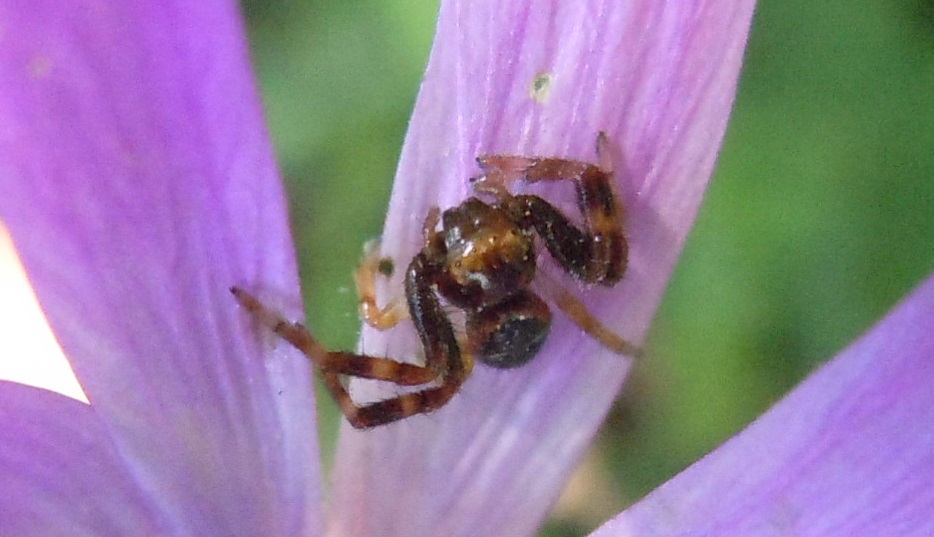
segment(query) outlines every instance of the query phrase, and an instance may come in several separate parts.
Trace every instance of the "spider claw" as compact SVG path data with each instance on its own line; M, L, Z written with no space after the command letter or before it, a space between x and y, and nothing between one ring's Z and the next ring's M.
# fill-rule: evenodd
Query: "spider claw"
M252 295L239 287L233 286L229 290L234 296L238 303L257 320L263 325L275 332L286 321L280 316L268 308Z

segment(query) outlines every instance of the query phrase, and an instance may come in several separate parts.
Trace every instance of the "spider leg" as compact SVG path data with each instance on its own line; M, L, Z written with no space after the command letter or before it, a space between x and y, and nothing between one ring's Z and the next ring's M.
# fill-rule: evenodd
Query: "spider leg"
M608 328L598 319L592 315L580 299L543 271L538 271L535 286L536 290L548 296L557 307L585 332L609 349L618 354L641 358L644 353L643 349L630 342Z
M599 132L596 141L596 150L600 163L599 167L587 162L568 159L533 157L499 154L488 154L477 156L477 163L484 173L469 179L476 191L495 195L502 200L511 197L508 187L510 183L520 180L530 182L568 180L574 180L580 183L586 175L601 174L608 177L613 175L613 165L607 137L604 132Z
M407 271L405 283L411 317L426 353L426 369L441 372L441 384L372 403L358 404L352 399L341 378L341 372L321 369L325 383L347 419L354 428L363 429L391 423L418 414L430 413L444 406L459 389L471 372L474 360L468 352L462 352L453 328L433 288L435 271L431 262L425 253L420 253L414 258Z
M567 271L586 282L612 286L620 280L625 272L628 259L628 244L623 232L623 211L613 190L611 171L586 162L553 158L535 158L506 155L484 155L477 159L485 174L473 179L476 189L497 195L502 206L525 224L534 226L551 254ZM584 218L584 229L579 229L557 209L541 197L532 195L512 196L506 189L506 183L517 180L530 182L570 180L575 184L579 209ZM601 161L608 161L606 136L601 133L596 140Z
M543 198L532 195L520 195L508 201L507 208L522 220L523 224L534 226L552 257L569 273L587 283L596 283L606 286L613 286L621 280L625 272L628 258L628 245L621 226L612 220L601 218L588 222L587 229L583 230L574 225L564 214Z
M378 306L376 295L376 281L377 275L390 276L392 271L391 260L379 257L379 240L373 240L366 243L364 247L364 255L354 274L354 279L358 297L361 318L369 325L380 330L385 330L393 327L409 317L405 301L400 297L393 298L383 309Z
M380 330L386 330L395 326L401 321L410 318L404 299L398 296L394 298L383 308L378 307L376 295L376 275L391 276L393 269L392 260L388 258L383 258L379 256L380 239L374 239L364 244L364 255L354 274L354 279L358 297L361 318L369 325ZM440 220L440 209L436 206L429 210L423 223L422 232L425 246L429 247L436 238L435 228Z
M430 413L444 406L460 388L472 368L472 358L466 354L461 357L461 367L458 373L445 375L439 385L375 402L359 405L352 399L339 374L322 370L322 375L325 383L347 420L354 428L365 429L387 424L418 414Z
M440 216L441 212L439 206L432 206L429 210L423 223L422 229L423 239L426 246L430 245L434 236L436 228L440 220Z
M257 321L301 351L307 357L322 371L358 377L392 382L401 385L415 386L430 382L438 377L439 373L437 369L419 365L400 362L391 359L338 351L329 351L300 323L290 322L242 289L235 287L230 289L236 299Z
M433 412L447 403L459 389L472 370L473 358L469 353L462 352L453 328L434 289L435 279L439 273L436 266L424 251L415 257L407 270L405 283L409 311L424 348L426 362L424 366L399 362L390 359L337 351L329 351L320 344L302 324L289 322L248 293L234 286L231 291L240 304L265 326L303 352L318 368L322 374L326 385L347 419L356 428L367 428L390 423L416 414ZM441 384L380 401L359 405L353 401L342 381L342 375L387 381L402 385L416 385L427 384L439 378Z

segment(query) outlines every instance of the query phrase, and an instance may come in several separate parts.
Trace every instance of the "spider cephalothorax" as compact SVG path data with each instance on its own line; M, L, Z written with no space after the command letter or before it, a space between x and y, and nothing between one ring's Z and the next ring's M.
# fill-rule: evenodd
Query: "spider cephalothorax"
M457 392L472 370L474 359L494 368L515 368L534 358L547 338L552 316L547 303L530 288L537 275L535 234L539 236L545 248L564 270L583 282L611 286L620 281L626 270L628 247L622 228L622 211L611 184L612 173L604 162L604 167L573 160L503 155L487 155L477 158L484 175L472 179L476 192L493 197L489 203L474 196L443 212L433 208L425 219L423 247L408 264L404 277L405 297L381 309L376 305L375 278L386 273L388 264L379 257L377 244L371 244L356 274L363 319L374 327L385 330L410 317L425 349L424 365L401 362L392 359L325 349L302 324L287 322L242 289L231 289L238 300L267 326L302 351L318 366L328 387L350 423L359 429L376 426L440 408ZM600 324L575 296L551 282L543 286L553 303L589 334L619 354L640 354L640 350ZM534 195L513 195L506 187L516 179L529 182L570 180L575 183L578 205L584 218L583 230L545 199ZM357 406L343 384L342 376L376 379L406 386L428 385L420 390ZM443 304L456 307L465 313L465 338L459 339ZM605 156L606 138L598 136L598 155Z

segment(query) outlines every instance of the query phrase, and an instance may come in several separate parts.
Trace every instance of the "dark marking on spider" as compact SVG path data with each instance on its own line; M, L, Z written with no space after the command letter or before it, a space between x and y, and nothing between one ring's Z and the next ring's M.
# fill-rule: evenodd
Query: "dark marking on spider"
M376 269L379 274L386 277L391 277L395 269L395 265L394 261L390 258L381 258L378 262L377 269Z
M424 365L401 362L389 358L327 350L302 324L289 322L240 288L231 289L238 302L263 324L303 352L318 367L327 386L349 422L356 428L369 428L437 410L448 402L469 376L475 359L493 368L514 368L524 365L538 353L548 336L552 314L546 302L529 288L537 274L534 234L538 234L550 254L567 273L586 283L612 287L624 277L629 249L623 230L623 211L612 189L605 137L601 132L597 142L601 166L574 160L506 155L483 155L477 159L483 174L470 180L478 193L492 195L492 203L473 197L443 212L436 208L428 212L423 229L424 245L409 263L404 279L405 294L382 308L377 305L375 283L377 276L391 274L391 259L379 257L377 242L370 242L355 276L363 320L383 331L408 318L413 322L424 349ZM599 323L577 297L549 279L543 286L550 300L587 333L618 354L639 356L643 351ZM584 222L582 230L546 200L536 195L512 195L507 186L518 179L528 182L551 181L573 181ZM420 390L360 405L352 400L343 381L344 376L380 380L403 386L422 386ZM465 313L465 336L459 339L443 304L458 308Z

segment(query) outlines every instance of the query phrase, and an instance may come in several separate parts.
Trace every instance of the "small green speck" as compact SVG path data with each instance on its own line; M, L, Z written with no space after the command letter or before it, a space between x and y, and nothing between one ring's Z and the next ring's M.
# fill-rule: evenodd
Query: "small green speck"
M540 72L535 75L530 86L530 97L537 102L543 104L548 100L553 81L553 77L551 73L545 72Z
M377 271L382 275L386 277L392 276L394 269L394 261L390 258L381 258L378 264Z

